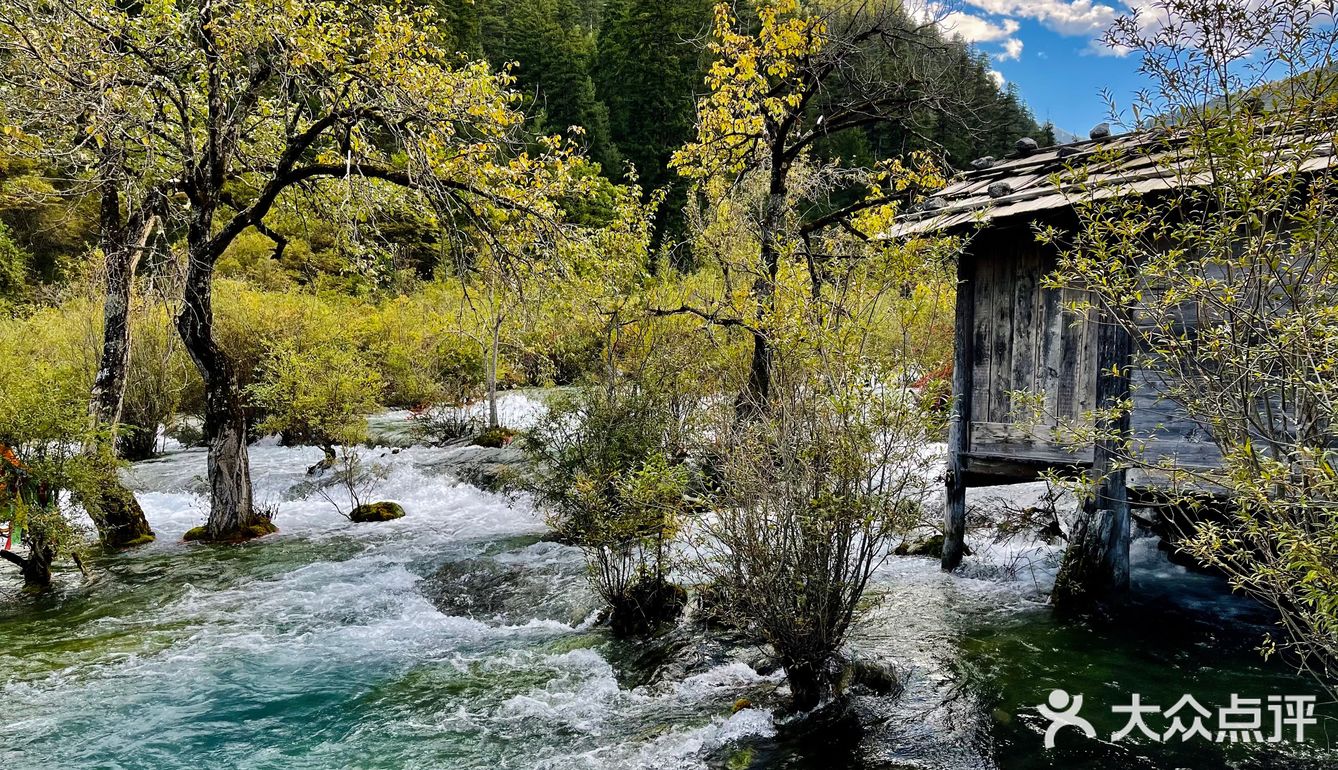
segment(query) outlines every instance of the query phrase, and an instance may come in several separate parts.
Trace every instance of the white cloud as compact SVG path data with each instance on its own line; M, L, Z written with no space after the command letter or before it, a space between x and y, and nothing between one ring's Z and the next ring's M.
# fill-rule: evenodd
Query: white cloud
M997 70L990 70L988 73L989 77L993 80L997 87L1001 89L1005 86L1007 82L1003 74Z
M1081 53L1099 56L1107 56L1119 58L1123 58L1129 55L1133 50L1123 46L1111 46L1098 39L1093 39Z
M940 22L943 29L951 35L959 37L968 43L988 43L1001 42L1004 50L995 57L1001 61L1019 59L1023 48L1023 42L1013 35L1020 29L1020 23L1013 19L1004 19L998 22L958 11L954 11L945 15Z
M1073 36L1095 36L1107 28L1120 12L1114 7L1089 0L965 0L969 5L993 15L1033 19L1050 29L1061 34Z
M999 23L958 11L954 11L945 15L941 22L942 28L950 34L961 37L967 43L993 42L1010 38L1019 28L1019 22L1012 19L1006 19Z

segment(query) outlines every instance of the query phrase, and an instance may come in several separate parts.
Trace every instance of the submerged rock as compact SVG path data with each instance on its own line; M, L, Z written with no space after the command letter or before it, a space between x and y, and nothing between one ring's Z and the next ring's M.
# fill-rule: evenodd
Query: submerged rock
M307 468L306 476L315 477L321 476L334 467L336 463L336 455L331 451L326 451L321 460Z
M359 505L352 510L349 516L350 520L357 523L384 522L402 518L406 515L402 506L395 502L383 501L374 503Z
M505 614L507 599L520 590L526 576L520 569L500 567L489 560L475 559L444 565L429 581L427 593L435 606L444 614L479 619L494 618Z
M904 676L893 664L883 661L859 659L849 662L843 675L843 684L847 689L862 690L870 694L881 696L897 696L904 690Z
M903 556L916 556L940 558L942 554L945 538L942 533L936 533L931 535L925 536L913 541L908 540L904 541L893 550L894 555ZM964 555L969 556L973 555L971 549L964 546Z
M421 583L420 591L444 614L504 625L521 625L536 620L554 621L571 626L579 626L598 610L598 599L588 587L584 561L576 549L548 541L528 542L521 548L446 563Z
M813 711L781 724L779 739L789 744L800 753L815 757L825 757L827 767L859 767L858 748L865 734L865 728L859 712L849 699L840 698L826 703Z
M611 648L608 656L621 686L627 689L643 687L654 688L681 681L724 665L741 664L750 668L760 677L778 676L779 668L773 650L755 636L733 629L722 628L704 621L694 600L678 623L662 625L655 636L619 640L617 645ZM772 699L768 694L774 692L776 682L766 681L750 691L739 694L753 702L755 708Z
M945 538L942 532L913 541L904 541L894 551L894 555L905 556L927 556L938 557L942 554Z
M904 764L888 763L885 758L870 760L861 748L868 732L863 721L872 719L847 700L837 700L829 703L811 712L792 716L775 723L775 734L768 737L751 737L744 741L728 741L701 757L705 766L714 770L757 770L774 767L817 768L858 768L886 770L901 768L937 766L918 762Z
M486 491L503 491L530 469L530 460L515 441L501 447L490 447L471 445L457 447L444 457L428 466L432 471L446 473Z

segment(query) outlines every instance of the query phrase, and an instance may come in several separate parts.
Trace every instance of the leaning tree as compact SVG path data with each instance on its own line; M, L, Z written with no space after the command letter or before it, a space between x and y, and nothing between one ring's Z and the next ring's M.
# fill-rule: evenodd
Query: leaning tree
M554 140L525 148L524 123L508 74L463 59L442 47L443 33L429 10L398 3L362 4L317 0L273 4L247 0L183 0L151 4L94 1L9 2L10 53L42 78L43 97L57 102L67 92L82 108L70 123L73 143L81 131L91 137L93 156L108 136L124 179L132 180L136 195L119 203L121 221L135 223L159 206L165 225L186 256L186 276L175 325L204 382L210 511L205 537L217 541L244 539L273 531L273 525L253 507L242 392L233 362L215 340L212 302L215 265L235 240L250 228L270 234L264 219L289 192L320 185L340 184L344 201L381 195L394 188L417 196L443 229L471 232L489 248L514 254L514 243L542 244L557 220L557 198L583 183L573 171L581 159Z

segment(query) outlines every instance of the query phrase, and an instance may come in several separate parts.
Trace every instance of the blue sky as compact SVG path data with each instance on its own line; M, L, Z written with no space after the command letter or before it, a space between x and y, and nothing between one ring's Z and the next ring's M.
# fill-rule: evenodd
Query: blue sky
M1051 120L1056 126L1085 138L1091 126L1108 119L1108 107L1102 96L1103 89L1109 90L1119 106L1127 109L1134 93L1145 85L1135 56L1120 56L1100 44L1101 34L1117 16L1129 13L1138 1L1101 3L1095 0L956 0L943 20L946 27L990 56L992 66L1002 80L1015 85L1040 122Z
M1138 63L1134 56L1097 55L1091 51L1088 41L1058 34L1037 24L1023 22L1019 31L1019 39L1025 42L1019 58L1002 61L993 55L994 68L1009 82L1015 85L1040 122L1050 120L1057 126L1085 138L1091 126L1109 119L1109 106L1102 94L1103 89L1110 91L1118 107L1127 115L1132 96L1145 82L1137 71Z

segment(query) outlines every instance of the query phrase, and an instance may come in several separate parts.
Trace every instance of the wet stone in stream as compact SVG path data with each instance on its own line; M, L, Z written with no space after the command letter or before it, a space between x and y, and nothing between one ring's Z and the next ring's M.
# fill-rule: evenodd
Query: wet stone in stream
M585 568L578 551L552 542L540 541L515 552L487 555L446 563L421 583L420 590L443 614L467 618L498 625L522 625L533 620L553 620L572 626L580 626L594 617L599 610L597 599L589 590L557 590L561 588L579 587L585 580Z

